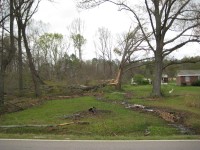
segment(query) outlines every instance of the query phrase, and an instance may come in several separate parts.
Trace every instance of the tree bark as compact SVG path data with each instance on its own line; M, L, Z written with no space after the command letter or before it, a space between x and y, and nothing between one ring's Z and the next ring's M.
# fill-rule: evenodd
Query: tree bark
M115 82L116 84L115 89L117 90L121 90L122 88L121 87L122 77L123 71L123 67L121 67L121 64L118 70L118 71Z
M3 52L4 46L3 48L4 36L4 30L2 30L1 38L1 42L0 57L0 109L3 107L4 103L4 78L3 63ZM2 26L4 26L4 22L3 21Z
M18 73L19 77L19 95L22 96L23 94L23 69L22 54L22 47L21 43L22 41L22 31L20 27L21 26L19 22L18 23L18 71L19 75Z
M0 109L1 111L1 107L2 109L4 105L4 72L1 68L0 75Z
M26 51L29 63L30 70L31 72L32 78L34 85L35 93L36 97L39 97L41 95L40 88L40 84L44 84L42 80L40 78L35 68L33 61L32 55L30 51L30 50L26 36L26 27L22 26L22 36L23 38Z
M157 62L155 64L154 70L154 74L153 87L152 96L159 97L163 96L162 95L161 90L161 85L162 71L162 62L161 60L157 60Z
M0 61L0 107L2 108L4 105L4 77L7 65L10 63L13 57L15 52L14 39L14 13L13 0L10 0L10 44L9 49L6 50L6 51L8 54L8 56L4 56L4 29L2 29L2 34L1 38L2 38L0 59L1 63ZM2 27L4 27L4 21L2 24Z
M159 97L163 96L162 95L161 90L161 83L163 67L163 61L162 52L162 48L161 44L158 44L157 47L157 49L155 53L155 63L154 70L153 83L153 87L152 96ZM161 41L160 43L162 43Z

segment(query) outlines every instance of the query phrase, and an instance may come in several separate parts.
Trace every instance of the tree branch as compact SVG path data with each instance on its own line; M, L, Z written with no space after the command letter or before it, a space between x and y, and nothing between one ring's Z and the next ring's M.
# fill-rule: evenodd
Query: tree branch
M200 40L198 39L190 39L192 40L188 40L173 47L169 49L167 49L163 51L163 55L164 57L168 55L174 51L182 47L188 43L195 42L200 42Z
M178 61L180 60L175 60L171 61L165 65L163 66L163 70L170 66L179 64L190 63L196 63L200 62L200 58L196 59L188 59L182 60Z

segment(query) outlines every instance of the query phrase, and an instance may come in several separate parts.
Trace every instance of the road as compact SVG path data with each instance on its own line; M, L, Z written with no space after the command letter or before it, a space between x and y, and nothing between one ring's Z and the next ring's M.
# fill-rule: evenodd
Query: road
M199 140L191 141L130 141L79 141L66 141L46 140L8 140L4 139L6 140L0 140L0 150L199 150L200 148L200 142Z

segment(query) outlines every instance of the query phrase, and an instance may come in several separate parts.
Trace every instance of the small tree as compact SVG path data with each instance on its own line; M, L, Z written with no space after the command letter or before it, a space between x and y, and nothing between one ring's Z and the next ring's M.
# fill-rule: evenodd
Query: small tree
M81 62L82 60L82 46L86 43L86 39L80 34L72 34L71 37L72 41L73 39L74 48L78 49L79 53L79 58Z
M79 58L81 62L82 60L82 48L83 46L86 42L86 40L83 35L84 26L84 22L79 18L77 19L75 19L71 24L69 27L70 33L70 37L72 40L74 45L75 53L76 56L76 49L77 49L79 53Z
M133 79L136 84L141 85L145 85L149 84L149 81L147 79L146 80L144 76L140 74L135 74L137 75L134 75Z

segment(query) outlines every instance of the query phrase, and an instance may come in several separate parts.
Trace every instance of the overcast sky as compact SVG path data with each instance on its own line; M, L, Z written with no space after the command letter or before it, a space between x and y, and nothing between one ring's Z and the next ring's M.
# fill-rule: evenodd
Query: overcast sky
M111 4L105 4L96 8L88 10L78 10L73 0L56 0L56 2L52 3L43 0L40 4L38 12L34 15L34 19L36 20L40 20L45 23L47 23L50 25L49 32L53 32L60 33L64 35L65 35L69 34L68 27L72 22L74 19L81 18L84 22L84 31L83 35L87 40L87 42L83 50L83 58L87 59L91 59L91 57L95 57L95 55L94 50L95 52L94 44L95 32L96 34L98 28L100 27L104 27L108 28L108 29L114 37L114 39L117 35L122 33L128 30L131 25L132 21L130 16L124 12L119 12L115 6Z
M39 6L39 10L34 16L34 20L40 20L45 23L49 23L50 27L48 32L55 33L53 32L60 33L64 35L70 34L67 28L71 23L74 19L79 18L84 21L84 27L85 25L83 36L88 40L83 50L83 59L91 59L96 56L94 52L95 50L94 45L95 33L99 27L106 27L112 34L116 41L116 36L128 30L132 23L131 15L124 11L118 11L116 6L112 4L107 3L93 9L85 10L78 11L74 2L74 0L57 0L53 3L51 3L46 0L42 0ZM200 55L200 51L198 50L200 46L196 44L196 45L193 44L185 47L184 46L184 50L178 51L173 53L176 57L181 58L185 56L189 56Z

